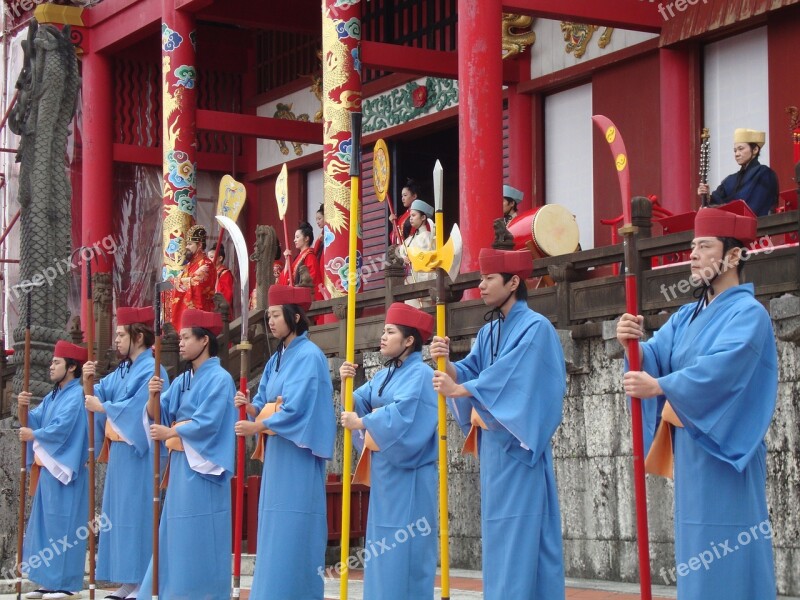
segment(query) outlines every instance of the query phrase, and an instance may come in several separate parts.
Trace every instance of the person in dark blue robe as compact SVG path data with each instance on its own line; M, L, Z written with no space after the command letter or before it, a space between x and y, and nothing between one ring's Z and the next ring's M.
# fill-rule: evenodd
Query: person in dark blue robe
M643 424L649 449L646 464L647 471L674 478L675 506L674 517L676 568L660 573L665 583L677 582L678 598L685 600L723 599L728 600L774 599L776 595L771 528L766 498L766 447L764 438L774 413L777 391L777 350L769 314L755 297L753 285L740 283L744 246L756 239L756 217L742 201L718 209L706 208L697 213L691 257L692 278L701 291L698 302L681 307L649 341L640 344L643 370L624 374L624 389L628 396L643 398ZM642 339L644 317L625 314L618 323L617 338L624 345L631 339Z
M121 587L105 598L109 600L134 599L138 596L138 585L144 576L152 554L152 527L144 526L153 520L153 445L149 437L149 423L145 413L149 398L148 383L153 374L155 361L151 348L155 340L152 325L154 321L153 306L143 308L121 307L117 308L116 348L121 360L118 367L94 385L94 395L86 397L86 409L95 412L96 440L105 440L98 462L108 462L104 486L102 509L114 526L99 535L96 576L98 580L122 583ZM89 362L83 368L84 378L94 375L95 363ZM166 370L161 366L161 378L168 382Z
M57 341L50 369L50 380L55 384L53 390L28 414L28 426L19 428L20 440L27 442L27 463L31 473L31 492L34 497L24 537L21 572L42 588L26 595L27 598L64 598L79 597L82 588L86 553L86 541L94 524L87 523L88 509L88 429L82 388L80 384L81 368L87 357L87 349L64 341ZM28 392L19 392L18 406L29 406L32 394Z
M182 316L179 347L182 358L187 361L187 370L175 379L161 397L161 425L150 425L150 438L164 442L170 451L165 477L166 491L159 529L159 597L172 600L229 600L231 595L232 551L231 479L235 468L235 436L233 430L237 417L232 401L236 387L231 376L220 364L216 336L223 330L220 314L188 308ZM139 597L149 596L152 588L152 560L141 584ZM153 377L148 386L150 393L161 393L164 383L161 378Z
M715 191L710 194L709 201L710 205L723 205L738 199L744 200L757 217L767 215L775 206L778 200L779 189L777 175L771 168L759 162L760 151L765 142L765 133L747 129L737 129L734 133L734 156L740 167L739 171L724 178ZM709 186L701 183L698 189L698 195L703 196L709 193Z
M371 485L364 555L364 598L385 600L433 599L437 557L437 523L438 397L431 385L433 370L422 361L421 347L432 335L434 321L431 315L403 303L394 303L387 312L380 350L388 365L354 392L355 411L341 413L341 424L352 431L356 445L364 448L353 482ZM357 365L346 362L340 368L341 378L354 377Z
M511 598L564 599L565 593L560 513L550 440L562 420L563 397L566 390L566 373L562 348L556 331L546 318L528 308L525 281L533 267L531 253L483 249L479 256L481 275L480 291L485 303L492 309L469 354L461 361L447 364L446 372L435 371L433 388L450 398L450 406L458 423L468 435L468 442L478 447L480 459L482 548L484 595L488 600L504 600ZM435 337L431 347L431 357L449 356L449 339Z
M255 599L279 598L283 600L322 600L324 592L325 549L327 545L327 516L325 483L326 463L333 455L335 427L332 384L326 357L308 337L309 324L304 312L311 304L310 289L275 284L270 287L268 294L269 327L274 337L280 340L279 347L265 367L256 395L251 404L244 394L237 392L234 403L237 407L245 404L249 419L237 422L235 428L237 436L259 435L259 445L254 456L264 461L259 502L257 556L250 598Z

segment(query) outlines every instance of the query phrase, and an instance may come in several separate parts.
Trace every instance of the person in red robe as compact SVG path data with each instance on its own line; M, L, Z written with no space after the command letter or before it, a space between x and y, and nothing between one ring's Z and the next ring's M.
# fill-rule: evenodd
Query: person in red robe
M208 252L209 258L215 266L216 280L215 292L220 294L224 297L230 308L230 313L232 318L234 280L232 272L226 267L224 263L226 256L225 246L220 245L218 253L213 249Z
M287 261L291 261L291 284L296 285L300 284L300 272L299 268L301 264L307 268L312 280L312 300L318 300L322 297L320 291L322 283L322 279L316 256L314 254L312 246L314 239L313 230L310 224L306 222L302 222L296 231L294 239L295 246L299 251L298 256L292 261L290 249L283 251ZM282 271L279 283L283 285L291 285L286 270Z
M419 192L419 186L414 180L409 178L401 193L401 200L406 212L398 217L397 226L402 233L404 239L408 237L413 233L413 229L408 221L410 214L410 205L418 198ZM401 244L403 240L398 239L397 230L392 222L392 229L390 237L392 245L397 245ZM394 222L394 216L390 216L389 220Z
M216 271L211 261L205 253L207 234L204 226L196 225L189 229L186 240L186 256L187 262L182 273L178 276L170 279L174 287L172 294L171 305L171 321L176 330L180 330L181 319L185 309L197 309L210 312L214 310L213 298L216 284Z

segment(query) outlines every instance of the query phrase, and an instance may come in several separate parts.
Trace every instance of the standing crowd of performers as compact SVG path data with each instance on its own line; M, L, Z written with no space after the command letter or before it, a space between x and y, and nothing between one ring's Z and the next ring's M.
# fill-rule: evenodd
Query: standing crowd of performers
M87 517L87 410L93 411L108 463L102 508L110 526L99 538L97 578L121 584L109 599L149 598L152 582L152 440L164 441L164 503L160 522L159 597L169 600L221 600L231 597L231 478L234 473L236 436L258 436L255 456L263 461L252 600L322 600L326 573L326 462L333 457L337 423L327 358L309 338L310 288L277 284L269 288L268 324L279 346L266 365L255 398L242 394L217 357L221 315L192 305L180 310L180 354L187 368L170 383L165 372L154 378L153 307L118 308L116 338L120 365L85 396L79 382L96 371L84 348L62 341L56 345L50 370L53 390L32 412L19 437L28 443L33 502L24 540L24 574L41 588L26 598L76 598L83 586L85 542L76 542L46 563L34 560L57 539L71 539ZM534 268L531 253L483 249L480 253L480 294L489 312L467 357L451 363L450 339L433 336L434 317L416 307L397 302L388 309L379 348L386 365L354 393L354 412L340 412L338 423L351 431L362 452L355 476L371 486L365 549L381 548L365 562L364 597L368 600L433 599L437 554L437 393L447 396L451 414L466 435L464 450L479 457L484 598L563 600L565 587L560 513L551 444L561 420L567 378L562 348L552 323L528 307L526 281ZM691 276L700 291L697 301L682 307L646 342L642 315L623 314L617 326L618 341L641 340L642 371L625 373L621 379L626 395L642 398L648 470L675 479L675 578L680 600L770 600L776 596L771 530L766 501L766 432L774 412L777 389L777 353L770 317L741 277L748 246L756 240L756 217L743 201L698 211L691 253ZM436 372L422 359L422 345L430 342L431 358L446 358L446 369ZM155 425L148 397L160 393L160 425ZM346 362L339 368L342 379L356 376L357 365ZM214 268L207 259L185 277L198 277ZM408 208L429 217L428 207L411 198ZM310 249L299 230L295 240L301 252ZM28 406L32 395L21 392L18 404ZM201 246L204 242L194 229L189 240ZM747 532L750 543L731 548ZM236 421L242 405L248 419Z

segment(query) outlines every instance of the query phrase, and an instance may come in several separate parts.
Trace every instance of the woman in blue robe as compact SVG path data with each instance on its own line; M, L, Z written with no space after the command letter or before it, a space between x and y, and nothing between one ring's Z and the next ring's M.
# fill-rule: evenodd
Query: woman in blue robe
M231 593L231 569L232 528L230 480L235 469L235 437L233 432L236 416L231 400L236 392L232 376L220 364L216 337L222 330L220 314L188 308L183 314L179 350L182 358L187 361L187 370L175 379L161 397L161 425L150 425L151 438L165 442L171 450L164 479L167 486L159 530L159 597L172 600L229 600ZM150 566L141 584L140 598L150 594L152 587L152 570ZM148 385L150 393L161 392L164 380L153 377Z
M481 492L482 558L485 599L504 600L509 598L564 599L565 593L560 513L550 440L562 420L562 407L566 386L566 373L562 348L556 331L547 319L528 308L525 280L533 270L530 252L511 252L483 249L479 256L481 275L480 291L485 303L493 309L487 314L488 324L481 328L470 353L461 361L447 364L446 372L435 371L434 388L451 399L450 406L459 425L479 447ZM449 357L449 339L435 337L431 347L431 357Z
M31 489L35 491L24 539L22 573L42 587L25 598L64 598L79 597L82 588L86 553L88 502L88 438L86 413L83 408L84 395L80 384L81 368L87 357L86 349L64 341L56 343L49 374L55 388L28 414L28 426L20 428L20 440L27 442L27 461L31 474ZM29 406L32 394L28 392L19 392L18 406Z
M312 304L309 288L276 285L269 288L269 326L273 336L280 340L279 349L270 359L265 367L256 396L251 404L241 392L236 395L235 406L245 405L250 420L236 422L236 434L242 436L259 435L258 457L264 461L259 502L257 556L251 594L252 599L322 600L324 591L325 550L327 543L327 519L325 483L326 461L332 458L335 434L332 385L326 357L308 338L309 324L304 311Z
M433 370L422 361L421 347L432 335L434 323L431 315L403 303L394 303L387 312L379 350L388 363L372 379L354 392L355 412L341 412L341 424L353 432L357 445L365 446L354 481L371 485L364 555L364 599L379 600L433 599L437 557L437 494L438 424L437 395L431 385ZM356 365L346 362L339 368L342 379L355 376ZM363 480L357 478L362 469L369 469Z
M106 439L98 461L108 460L102 507L113 526L99 535L96 576L98 580L122 583L121 587L105 598L112 600L135 599L138 594L138 585L144 576L152 554L152 527L145 526L153 519L153 458L148 421L144 415L149 398L148 381L153 376L155 360L150 349L156 340L151 326L155 318L153 308L149 306L143 308L121 307L117 309L116 350L122 358L118 368L94 385L94 396L86 396L86 409L95 412L96 440ZM85 378L94 375L95 363L87 363L82 371ZM161 366L161 378L168 382L166 370Z
M744 200L757 217L767 215L777 204L779 191L777 175L771 168L759 162L760 151L765 142L765 133L747 129L736 129L734 133L734 157L741 170L724 178L715 191L710 194L709 203L713 205L725 204L738 199ZM698 189L698 195L702 196L709 193L709 186L701 183Z
M668 460L667 476L674 472L676 568L661 576L667 583L677 582L678 597L684 600L723 598L727 600L775 599L776 595L770 524L766 496L766 447L764 439L774 411L777 391L777 354L771 319L755 296L752 284L740 284L742 248L756 238L756 217L741 201L718 209L702 209L696 217L691 263L693 280L702 286L699 302L681 307L641 348L643 371L624 374L625 394L643 399L643 423L648 443L655 438L646 463L649 471L657 459ZM643 318L625 314L620 320L616 334L621 343L642 337Z

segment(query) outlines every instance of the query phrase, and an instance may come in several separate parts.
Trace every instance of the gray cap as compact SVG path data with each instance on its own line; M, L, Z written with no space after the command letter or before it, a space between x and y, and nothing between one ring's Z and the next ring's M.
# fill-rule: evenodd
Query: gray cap
M424 201L419 199L415 199L411 204L410 208L419 212L425 213L428 217L432 217L434 212L433 206Z
M503 197L513 200L516 203L522 202L524 195L521 191L511 186L507 185L503 185Z

